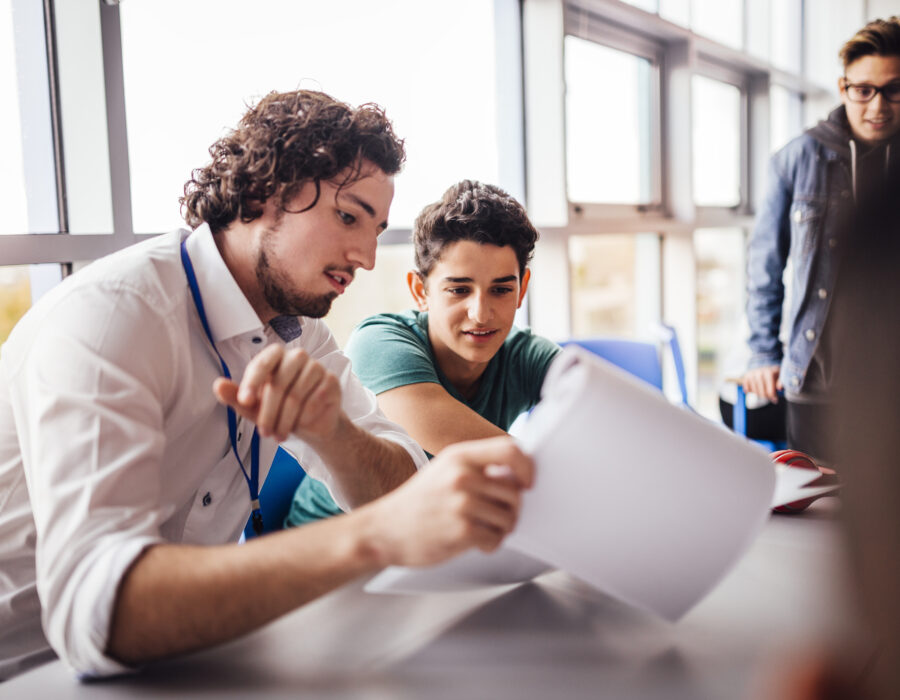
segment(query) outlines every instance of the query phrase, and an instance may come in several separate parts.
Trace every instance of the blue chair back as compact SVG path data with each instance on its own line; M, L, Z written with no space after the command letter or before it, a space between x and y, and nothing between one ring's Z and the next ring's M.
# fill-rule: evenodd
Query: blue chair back
M581 347L617 366L660 390L663 388L662 367L660 361L657 346L652 343L615 338L588 338L571 340L560 344L564 346L573 344Z
M733 430L736 434L747 437L747 419L746 396L745 391L742 385L738 383L737 388L737 396L733 411ZM771 452L787 448L787 442L778 440L755 439L754 441L766 449Z
M563 342L562 347L573 343L584 348L660 390L663 390L663 374L658 343L610 337L595 337L583 339L575 339ZM675 330L671 326L660 324L659 328L671 351L683 405L689 406L683 360Z
M270 469L260 492L260 506L263 518L263 534L283 529L283 522L289 511L296 489L305 477L305 473L300 465L291 454L279 447L276 452ZM245 540L255 536L251 523L249 519L244 530Z

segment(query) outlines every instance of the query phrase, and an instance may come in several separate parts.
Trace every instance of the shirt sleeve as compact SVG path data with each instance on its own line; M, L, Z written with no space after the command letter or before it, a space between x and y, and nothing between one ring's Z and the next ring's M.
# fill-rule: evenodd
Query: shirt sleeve
M37 590L41 601L43 627L49 643L62 659L83 675L111 675L131 670L105 655L118 588L129 567L147 546L163 541L158 527L166 516L161 507L160 465L165 446L162 394L176 360L166 339L172 336L162 314L155 314L138 294L116 296L101 288L74 289L41 319L33 340L22 356L10 393L37 536L35 561Z
M528 328L518 332L514 349L515 358L514 363L518 369L520 385L525 390L528 400L529 406L534 406L541 399L541 389L549 367L561 350L560 346L545 338L532 334Z
M347 345L347 355L351 359L354 371L366 387L377 394L402 386L419 383L440 383L431 352L426 340L420 337L403 319L384 314L366 319L352 334Z
M306 320L301 338L303 347L329 371L339 377L342 393L342 408L354 424L381 438L400 444L408 452L417 470L427 463L427 457L421 448L401 426L387 419L379 408L374 394L362 384L352 370L350 358L341 351L327 326L321 321ZM325 483L338 506L346 511L351 509L347 499L337 486L327 466L315 451L304 442L296 438L289 438L282 446L293 454L307 474Z

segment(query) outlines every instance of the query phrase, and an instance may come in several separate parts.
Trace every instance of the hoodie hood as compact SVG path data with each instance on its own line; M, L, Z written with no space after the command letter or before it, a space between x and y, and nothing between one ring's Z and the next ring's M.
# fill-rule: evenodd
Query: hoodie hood
M846 114L845 107L841 105L830 112L827 119L819 121L817 125L807 130L807 134L848 161L851 157L850 142L854 139Z
M900 149L900 134L882 143L872 145L861 142L854 138L846 113L845 107L841 105L829 113L828 117L806 131L808 135L849 163L851 171L852 192L855 201L857 196L859 180L865 186L886 177L892 165L892 150L895 160ZM865 170L861 177L860 170Z

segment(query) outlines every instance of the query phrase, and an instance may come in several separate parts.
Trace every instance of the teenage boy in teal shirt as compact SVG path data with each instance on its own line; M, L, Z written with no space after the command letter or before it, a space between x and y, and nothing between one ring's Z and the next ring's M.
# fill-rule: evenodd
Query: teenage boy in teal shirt
M531 274L528 268L538 234L520 203L498 187L465 180L447 189L441 200L426 206L415 221L413 233L416 269L408 273L407 282L417 308L400 314L380 314L367 318L353 332L346 349L357 375L378 397L379 406L388 417L402 425L431 456L447 445L466 440L505 434L515 419L537 403L547 369L560 348L550 341L513 326L514 317L523 300ZM296 526L341 512L322 483L307 476L298 488L285 525Z

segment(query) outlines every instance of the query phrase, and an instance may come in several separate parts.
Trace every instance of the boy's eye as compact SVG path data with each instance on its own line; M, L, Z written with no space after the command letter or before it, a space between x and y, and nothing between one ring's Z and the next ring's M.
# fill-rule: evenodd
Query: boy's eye
M497 287L494 289L494 293L501 295L512 293L514 290L510 287Z
M352 224L356 221L356 217L348 213L341 210L337 210L338 215L342 222L348 225Z
M455 287L453 288L448 288L447 291L451 294L456 295L460 295L468 293L468 288L464 287Z

